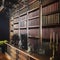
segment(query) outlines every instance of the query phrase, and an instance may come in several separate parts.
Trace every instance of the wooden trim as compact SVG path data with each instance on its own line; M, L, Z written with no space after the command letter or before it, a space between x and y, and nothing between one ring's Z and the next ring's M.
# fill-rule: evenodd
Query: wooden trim
M8 60L12 60L11 57L8 53L5 53L6 56Z
M15 49L28 56L36 60L40 60L38 58L32 55L26 51L26 52L22 50L18 49L7 43L5 44L13 48L14 49Z
M26 14L27 16L27 12L25 12L21 14L20 13L20 17Z
M30 3L28 4L30 5L37 1L38 0L34 0ZM24 9L26 6L25 4L20 10Z
M28 4L30 5L37 1L38 0L34 0L30 3Z
M39 18L39 14L38 16L35 16L31 18L27 18L30 20L34 19Z
M15 12L15 13L27 7L26 6L25 4L24 6ZM30 5L37 1L38 0L34 0L30 3L28 4Z
M15 49L21 53L25 56L26 54L27 58L30 58L34 60L49 60L50 57L45 55L41 56L42 55L38 55L36 54L31 52L27 52L27 50L22 50L15 47L7 43L6 44L6 45L11 47L11 48Z

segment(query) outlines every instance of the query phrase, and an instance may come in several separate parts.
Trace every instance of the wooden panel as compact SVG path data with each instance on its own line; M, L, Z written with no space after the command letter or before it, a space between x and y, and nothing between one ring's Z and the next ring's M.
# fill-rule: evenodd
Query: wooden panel
M30 10L35 8L38 7L39 7L39 2L37 1L35 2L29 6L29 8Z
M15 54L11 52L11 57L15 59L16 59L16 54Z
M11 53L16 54L16 50L12 48L11 49Z
M60 20L59 16L60 14L58 13L56 13L51 15L45 16L42 17L42 22L43 26L54 25L55 24L59 24L60 22L59 18Z
M27 56L22 53L19 54L19 59L23 60L27 60Z

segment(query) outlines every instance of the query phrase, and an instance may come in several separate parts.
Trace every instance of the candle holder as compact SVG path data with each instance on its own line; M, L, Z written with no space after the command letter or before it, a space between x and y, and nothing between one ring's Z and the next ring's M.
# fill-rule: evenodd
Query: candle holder
M57 35L54 31L53 33L50 37L50 48L52 51L52 57L51 55L50 60L54 60L55 56L55 53L58 49L58 33ZM52 36L52 37L51 38L51 36ZM52 39L53 39L53 40L52 41Z

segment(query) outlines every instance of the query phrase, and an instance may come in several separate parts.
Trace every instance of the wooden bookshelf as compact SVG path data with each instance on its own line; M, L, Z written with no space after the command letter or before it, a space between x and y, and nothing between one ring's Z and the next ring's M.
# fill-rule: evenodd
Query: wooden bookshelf
M44 43L48 43L46 42L50 43L50 33L51 33L55 32L55 36L57 32L58 34L58 39L60 39L60 6L59 8L60 4L60 1L56 0L43 0L42 3L42 8L40 7L40 2L36 0L37 1L34 0L34 2L30 4L29 5L29 9L27 10L28 7L25 7L25 6L21 9L14 13L15 14L13 22L12 21L11 19L12 24L11 22L11 28L10 33L12 29L14 33L18 33L20 37L21 34L27 34L27 40L30 42L27 42L31 44L31 47L32 45L34 50L34 47L35 44L39 47L35 48L39 50L39 48L42 42L42 45ZM30 60L28 59L33 60L35 60L35 58L31 56L31 59L30 56L30 55L23 52L25 55L21 54L21 56L20 55L18 56L22 59L20 60L24 60L25 59L26 60ZM19 12L19 16L15 16L17 15L17 12ZM42 15L41 17L41 13L40 15L41 11L40 10L42 9ZM41 19L42 16L42 22L42 26L41 24L41 20L39 19ZM36 53L36 54L40 52L39 51L37 52ZM25 57L22 58L23 55ZM34 52L36 51L32 51ZM38 60L37 58L36 60ZM49 44L48 45L49 47ZM27 56L27 59L26 58Z
M55 35L57 35L57 37L56 36L54 37L55 42L54 42L55 44L54 44L54 47L56 45L56 41L58 41L58 43L57 46L58 48L57 48L57 52L56 49L54 49L55 51L56 52L54 57L55 59L57 58L58 59L59 57L58 56L60 53L58 53L59 52L59 46L58 45L60 45L60 42L59 41L60 38L59 38L60 35L59 35L59 31L58 31L60 29L60 17L59 17L60 16L60 12L59 12L60 11L59 9L59 0L45 0L42 2L43 7L42 7L42 38L43 38L43 42L45 40L45 42L50 42L50 41L53 41L53 37L51 38L51 34L55 33ZM48 39L49 41L47 41ZM58 38L58 39L57 38ZM56 53L57 53L57 54ZM57 57L58 57L58 58Z
M47 6L53 3L59 1L57 0L46 0L42 1L42 3L43 7Z

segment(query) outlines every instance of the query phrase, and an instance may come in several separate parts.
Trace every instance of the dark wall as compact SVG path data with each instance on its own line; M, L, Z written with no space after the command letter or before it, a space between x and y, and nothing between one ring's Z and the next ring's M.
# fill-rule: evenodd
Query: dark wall
M7 13L1 13L0 16L0 40L4 40L7 39L8 41L9 37L9 20L6 14Z

